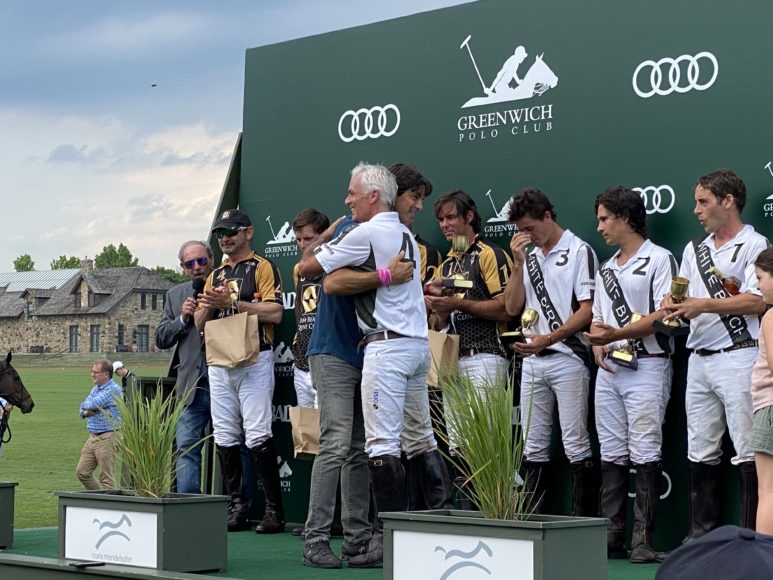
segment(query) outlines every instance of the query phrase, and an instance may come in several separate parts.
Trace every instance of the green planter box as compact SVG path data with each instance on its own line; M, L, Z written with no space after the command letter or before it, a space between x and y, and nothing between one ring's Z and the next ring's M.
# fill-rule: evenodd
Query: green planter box
M0 482L0 548L10 548L13 544L14 516L14 504L15 488L18 484L14 482Z
M85 491L81 492L59 492L59 557L68 559L99 560L107 563L184 572L223 570L227 569L227 498L223 496L175 494L160 499L135 497L120 491Z
M384 580L414 580L418 578L493 578L515 580L599 580L607 576L606 543L607 518L576 518L565 516L534 515L525 521L486 520L477 512L450 510L436 510L421 512L392 512L379 514L384 522Z

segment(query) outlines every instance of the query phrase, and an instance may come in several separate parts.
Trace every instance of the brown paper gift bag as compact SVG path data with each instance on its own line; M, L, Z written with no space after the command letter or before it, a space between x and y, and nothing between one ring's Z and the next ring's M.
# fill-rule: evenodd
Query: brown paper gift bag
M320 429L320 421L319 410L315 408L299 407L289 407L289 413L292 430L292 435L294 447L294 454L295 458L306 459L312 459L319 453Z
M429 330L430 368L427 377L427 384L432 387L441 388L441 380L444 376L457 370L459 351L459 336L455 334L442 333L437 331Z
M258 315L244 313L238 313L224 318L207 321L205 325L205 342L207 362L208 365L231 368L253 365L257 362L260 350L260 343L258 329Z

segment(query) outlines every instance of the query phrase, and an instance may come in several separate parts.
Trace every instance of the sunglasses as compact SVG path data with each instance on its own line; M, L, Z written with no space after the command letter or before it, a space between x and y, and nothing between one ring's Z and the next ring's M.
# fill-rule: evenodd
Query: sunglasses
M235 230L233 229L220 229L213 232L215 237L218 239L221 239L225 237L231 237L236 236L239 232L246 228L239 228Z
M182 262L182 266L186 269L193 269L197 264L200 268L208 264L208 257L199 257L201 258L196 258L188 261Z

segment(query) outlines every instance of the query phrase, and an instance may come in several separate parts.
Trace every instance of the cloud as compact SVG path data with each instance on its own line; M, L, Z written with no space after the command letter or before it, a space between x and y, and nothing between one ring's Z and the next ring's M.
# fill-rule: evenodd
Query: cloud
M52 163L74 163L91 164L97 162L104 153L104 149L101 147L90 151L87 146L83 145L79 147L71 144L59 145L50 152L47 158L47 162Z

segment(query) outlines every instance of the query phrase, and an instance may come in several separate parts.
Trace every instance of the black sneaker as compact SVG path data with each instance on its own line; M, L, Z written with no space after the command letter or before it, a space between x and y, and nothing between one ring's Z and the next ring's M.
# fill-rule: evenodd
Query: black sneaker
M369 540L367 540L354 544L349 544L345 542L344 543L341 548L341 559L345 561L350 559L350 558L364 554L367 552L369 544Z
M349 568L362 568L381 567L383 560L383 537L381 533L376 533L369 543L367 549L364 553L351 557L348 561Z
M328 569L341 568L342 564L341 560L333 553L328 542L323 540L305 545L302 561L303 565L315 568L324 568Z
M255 532L259 534L269 534L280 533L284 531L285 522L275 510L266 508L264 518L256 525Z

